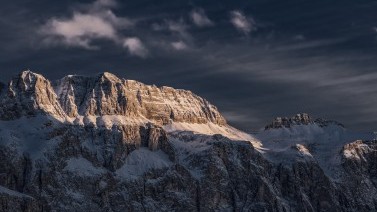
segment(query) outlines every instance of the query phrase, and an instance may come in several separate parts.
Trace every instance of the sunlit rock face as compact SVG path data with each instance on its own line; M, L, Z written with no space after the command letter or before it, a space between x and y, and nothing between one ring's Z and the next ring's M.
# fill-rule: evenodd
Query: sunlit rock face
M148 86L136 81L121 79L109 73L104 73L93 77L69 76L52 83L41 75L26 71L18 75L7 85L0 86L1 100L0 113L0 211L300 211L377 211L377 146L371 133L351 133L339 123L322 119L312 120L308 114L299 114L291 118L278 118L264 130L252 136L229 126L214 106L189 91L179 90L167 87Z
M28 116L35 115L39 111L48 114L52 115L57 118L60 119L64 118L65 114L60 105L51 83L41 75L34 73L30 71L24 71L15 77L9 82L7 87L3 87L2 96L0 112L0 118L6 120L19 118L24 115Z
M93 116L116 115L139 118L143 117L155 121L160 124L166 124L172 121L194 123L205 123L212 122L221 125L226 124L225 120L217 110L215 106L212 105L207 101L189 91L179 90L164 86L160 88L155 86L150 86L136 81L121 79L109 73L106 72L95 77L68 76L60 80L56 83L55 89L59 98L59 101L67 115L70 117L84 116L89 115Z

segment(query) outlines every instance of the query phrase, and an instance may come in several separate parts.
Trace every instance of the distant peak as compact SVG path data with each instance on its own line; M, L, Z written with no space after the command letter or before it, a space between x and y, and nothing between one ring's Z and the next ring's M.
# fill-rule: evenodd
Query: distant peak
M29 70L24 70L17 75L13 77L9 84L9 88L11 92L12 93L13 93L18 89L25 91L33 90L35 86L38 81L45 81L49 82L45 77L40 74L35 73Z
M42 75L35 73L28 69L23 71L18 75L23 78L30 76L42 76Z
M20 72L21 75L26 74L34 74L30 69L26 69L26 70Z
M46 79L43 75L33 72L29 70L26 70L21 72L12 80L19 80L26 84L28 84L30 85L35 83L37 79L39 79L46 80Z
M109 72L103 72L98 75L100 76L108 77L112 77L119 78L117 76Z
M338 122L331 120L320 118L313 120L311 116L309 114L305 113L299 113L294 116L289 118L287 117L276 117L269 125L265 126L265 130L271 129L282 128L290 128L291 126L302 125L316 124L321 127L325 127L331 125L335 125L339 126L344 127L344 125Z
M98 74L99 78L104 79L115 82L118 82L122 80L117 76L109 72L102 72L104 73L100 73L99 76Z

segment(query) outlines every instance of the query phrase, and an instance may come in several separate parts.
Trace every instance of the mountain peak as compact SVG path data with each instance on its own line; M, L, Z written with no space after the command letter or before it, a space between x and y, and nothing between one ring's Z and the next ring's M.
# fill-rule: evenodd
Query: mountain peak
M20 72L19 75L22 76L30 75L37 76L37 75L40 76L42 75L33 72L29 69L27 69L25 70Z
M50 82L45 78L41 75L33 72L29 70L26 70L21 72L9 82L7 89L6 87L7 92L4 95L1 101L0 114L0 119L6 119L6 120L19 118L22 116L32 116L37 114L41 112L47 114L53 115L57 119L62 119L65 115L57 101L57 97Z
M114 82L120 82L121 80L120 78L113 74L109 72L103 72L98 75L100 79L102 79L104 81L106 80Z
M335 125L345 128L343 127L345 126L338 122L321 118L318 118L314 120L312 118L309 114L305 113L299 113L294 116L289 118L287 117L276 117L269 125L265 126L265 130L271 129L284 128L289 128L293 126L299 125L303 125L316 124L321 127L325 127L331 125Z
M307 125L310 123L314 123L308 113L299 113L294 116L289 118L287 117L276 117L272 122L272 123L266 126L265 129L278 128L288 128L292 125Z
M32 90L35 85L36 85L38 79L39 80L45 81L46 79L41 75L33 72L29 70L26 70L19 73L18 76L14 77L10 83L10 86L17 86L24 91Z

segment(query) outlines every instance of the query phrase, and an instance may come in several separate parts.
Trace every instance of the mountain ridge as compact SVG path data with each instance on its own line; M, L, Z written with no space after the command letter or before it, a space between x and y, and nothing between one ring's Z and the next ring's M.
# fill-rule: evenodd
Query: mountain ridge
M21 72L18 76L13 78L8 85L8 95L4 95L12 100L17 95L21 98L28 98L41 96L41 98L36 98L32 104L36 104L36 109L46 110L51 115L62 115L60 111L49 111L44 105L49 104L57 110L63 109L67 116L72 117L80 115L139 115L166 124L169 119L197 123L204 123L211 122L221 125L225 125L226 121L212 104L189 91L175 89L165 86L159 87L146 85L137 81L121 79L108 72L101 73L94 77L88 77L71 75L64 77L56 82L53 88L51 82L39 74L34 73L28 70ZM158 112L166 114L153 114L147 109L149 100L153 104L166 104L161 106L165 108ZM183 108L190 114L180 114L179 107ZM163 98L171 100L171 102L162 102ZM185 99L190 101L181 103L180 101ZM20 96L24 94L28 94L28 96ZM39 107L38 103L41 103L42 107ZM158 98L161 97L160 102Z

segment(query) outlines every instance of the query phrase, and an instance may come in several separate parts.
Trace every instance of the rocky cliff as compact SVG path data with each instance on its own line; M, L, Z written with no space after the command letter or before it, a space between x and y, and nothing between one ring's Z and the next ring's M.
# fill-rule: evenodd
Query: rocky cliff
M160 124L167 124L173 121L177 122L196 123L206 123L210 122L221 125L226 125L225 120L213 105L204 99L188 91L175 89L166 86L160 87L146 85L137 81L121 79L112 74L106 72L95 77L69 76L63 78L56 83L55 88L61 106L65 112L69 117L76 118L79 116L89 116L119 115L134 118L146 118Z
M205 100L187 91L164 87L149 86L135 81L120 79L108 72L94 77L69 76L52 83L40 75L27 71L20 74L1 90L2 100L0 110L0 211L241 211L377 211L377 172L377 146L371 133L355 133L334 122L321 119L313 121L308 115L300 115L290 119L277 119L279 123L253 136L239 131L228 125L216 108Z

